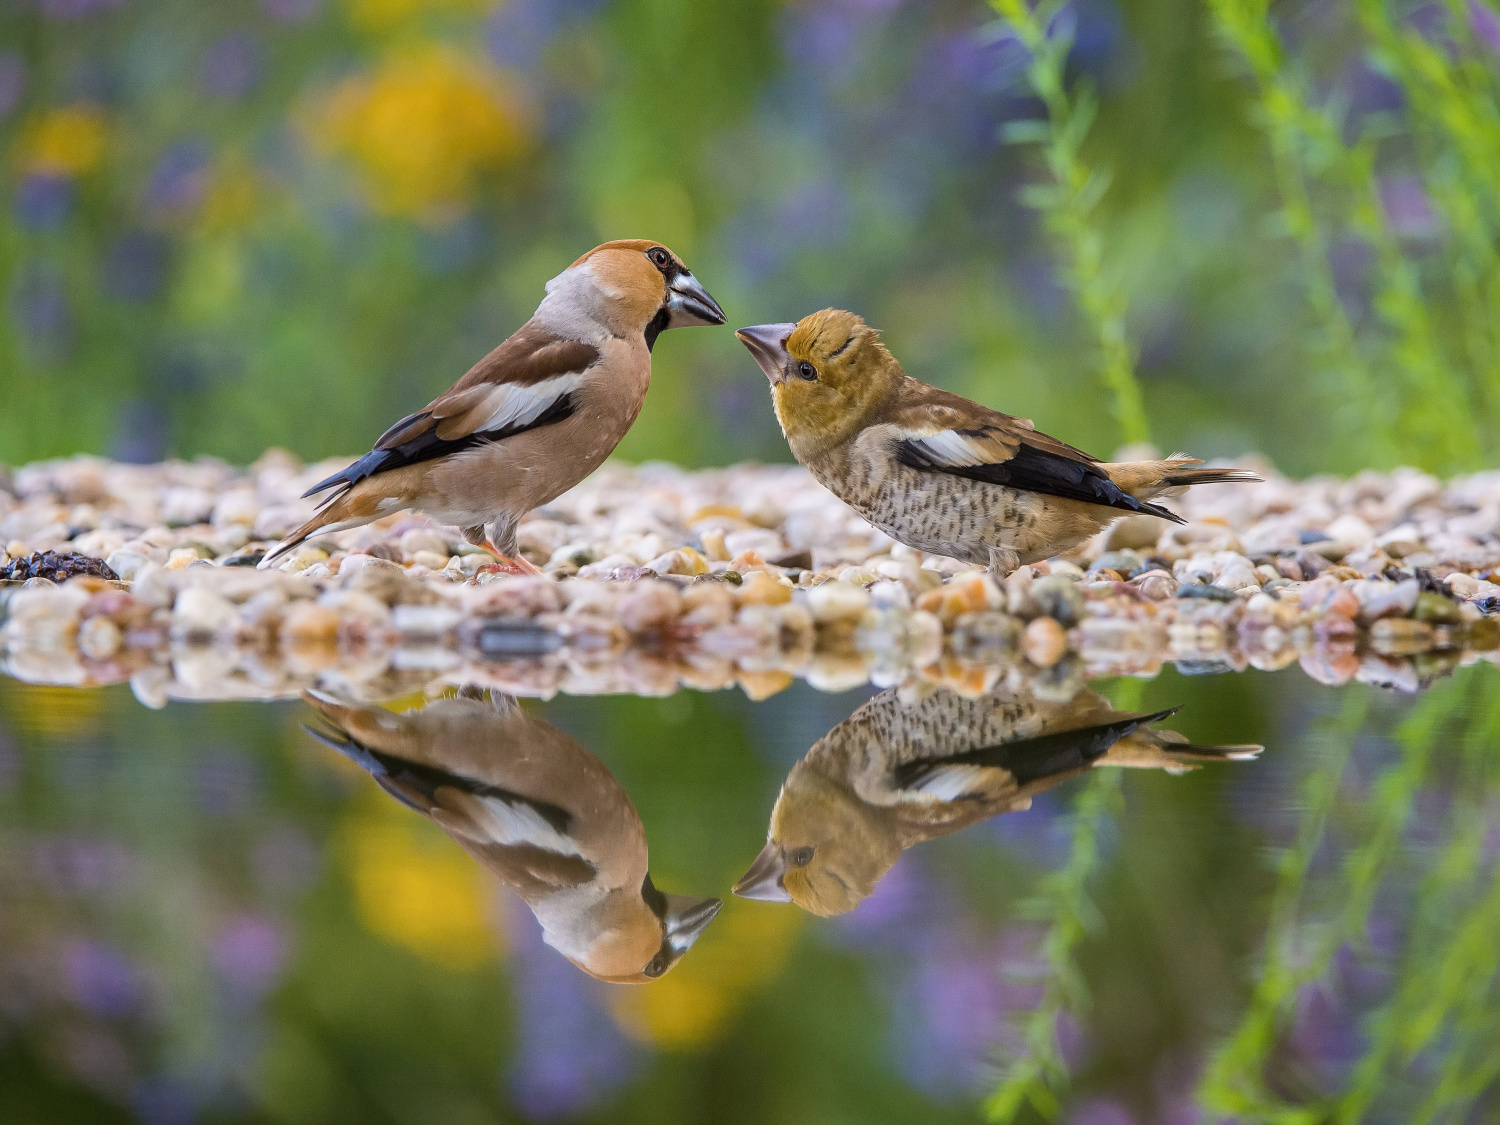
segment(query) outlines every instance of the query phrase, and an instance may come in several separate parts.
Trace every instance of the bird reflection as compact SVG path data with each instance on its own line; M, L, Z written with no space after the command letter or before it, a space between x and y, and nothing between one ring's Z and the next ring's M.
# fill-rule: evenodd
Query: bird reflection
M308 731L367 770L379 785L404 804L425 815L521 896L541 924L545 941L590 975L611 982L639 982L661 977L685 954L720 910L721 899L664 894L654 887L648 870L647 839L633 803L607 768L568 735L521 709L514 698L466 689L456 698L444 698L405 714L349 703L316 691L304 695L333 729Z
M1182 774L1202 762L1253 759L1263 748L1254 745L1204 746L1191 744L1177 732L1152 728L1179 708L1142 715L1116 711L1106 699L1087 688L1065 703L1039 699L1028 690L1009 687L974 699L941 689L911 701L896 687L875 696L817 742L789 773L772 811L767 844L733 891L744 898L794 903L813 914L828 916L848 912L865 899L906 848L999 814L1028 808L1032 797L1098 765L1160 769Z

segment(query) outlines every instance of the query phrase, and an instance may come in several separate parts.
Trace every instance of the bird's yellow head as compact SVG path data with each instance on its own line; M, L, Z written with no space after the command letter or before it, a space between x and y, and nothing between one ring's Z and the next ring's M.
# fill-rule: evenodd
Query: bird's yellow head
M904 372L879 338L879 333L855 313L825 308L796 323L757 325L736 332L770 380L776 416L797 458L804 461L862 430L895 390Z
M853 792L803 763L793 769L773 809L768 843L733 891L742 897L794 903L812 914L825 917L849 912L871 894L876 884L897 861L902 851L892 811L861 801Z

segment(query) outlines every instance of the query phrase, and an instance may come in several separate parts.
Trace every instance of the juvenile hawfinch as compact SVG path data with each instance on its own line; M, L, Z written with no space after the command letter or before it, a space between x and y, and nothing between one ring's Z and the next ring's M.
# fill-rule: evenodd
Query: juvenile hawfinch
M442 523L459 526L469 543L488 546L506 568L536 572L517 552L516 529L525 513L554 499L595 470L621 441L640 411L651 376L651 351L660 332L674 327L724 324L724 312L674 253L648 239L607 242L584 255L546 285L546 295L531 319L427 407L393 425L364 457L309 489L307 496L333 490L314 515L261 560L262 568L312 535L349 529L405 509L420 510Z
M1189 468L1201 462L1179 455L1166 460L1107 464L1034 429L1031 421L1006 415L908 377L871 327L855 314L829 308L792 323L758 325L736 333L770 380L775 412L794 455L817 479L878 528L908 546L985 566L1001 577L1022 564L1046 559L1081 543L1124 514L1142 513L1181 523L1174 513L1148 501L1198 483L1255 481L1260 478L1245 470Z
M334 729L308 732L363 767L395 799L427 816L522 898L541 924L545 942L593 977L621 984L658 979L678 962L718 913L722 900L664 894L651 883L645 832L632 802L605 766L565 733L523 711L511 696L485 698L466 689L458 698L441 699L409 713L350 704L318 692L304 695Z
M1195 762L1251 759L1261 752L1260 746L1196 746L1174 731L1151 729L1148 724L1168 718L1177 708L1146 714L1118 713L1102 696L1085 689L1067 703L1041 701L1028 691L999 690L977 699L942 690L915 702L904 702L895 687L877 695L819 740L791 770L773 808L767 844L733 891L744 898L794 903L811 913L825 917L850 911L868 896L905 849L996 815L1028 808L1032 797L1096 765L1163 769L1173 774L1193 769Z

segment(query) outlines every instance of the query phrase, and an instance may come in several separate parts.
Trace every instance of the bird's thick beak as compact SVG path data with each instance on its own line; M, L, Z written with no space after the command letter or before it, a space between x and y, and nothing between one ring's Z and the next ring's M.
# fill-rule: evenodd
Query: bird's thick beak
M748 870L734 886L733 893L739 897L761 901L780 902L791 902L792 898L784 884L787 862L781 848L773 841L769 841L762 850Z
M717 898L703 898L666 894L667 908L664 918L667 938L675 954L680 955L690 948L722 908L722 901Z
M719 305L691 273L684 271L673 278L669 283L667 307L669 315L668 328L674 328L698 325L722 325L726 323L726 317Z
M786 342L796 327L796 323L776 323L746 327L737 331L736 336L747 348L773 385L785 380L790 357L786 349Z

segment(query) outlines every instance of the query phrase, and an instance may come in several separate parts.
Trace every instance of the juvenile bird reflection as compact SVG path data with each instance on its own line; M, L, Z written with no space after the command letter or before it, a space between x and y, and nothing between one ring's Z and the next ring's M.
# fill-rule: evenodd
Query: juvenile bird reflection
M352 704L315 691L303 696L328 721L332 730L306 730L362 767L394 798L428 817L518 894L541 923L545 941L590 975L610 982L639 982L661 977L687 952L722 907L722 900L661 893L651 882L645 833L633 803L607 768L568 735L521 709L514 698L465 690L456 698L444 698L408 713Z
M767 844L733 891L744 898L794 903L813 914L828 916L848 912L865 899L906 848L999 814L1028 808L1032 797L1098 765L1159 769L1182 774L1202 762L1253 759L1263 748L1254 745L1196 746L1177 732L1150 727L1178 711L1178 707L1145 715L1116 711L1104 697L1086 689L1067 702L1043 701L1024 689L1005 688L975 699L941 689L908 702L895 687L874 697L818 741L790 771L772 811Z

